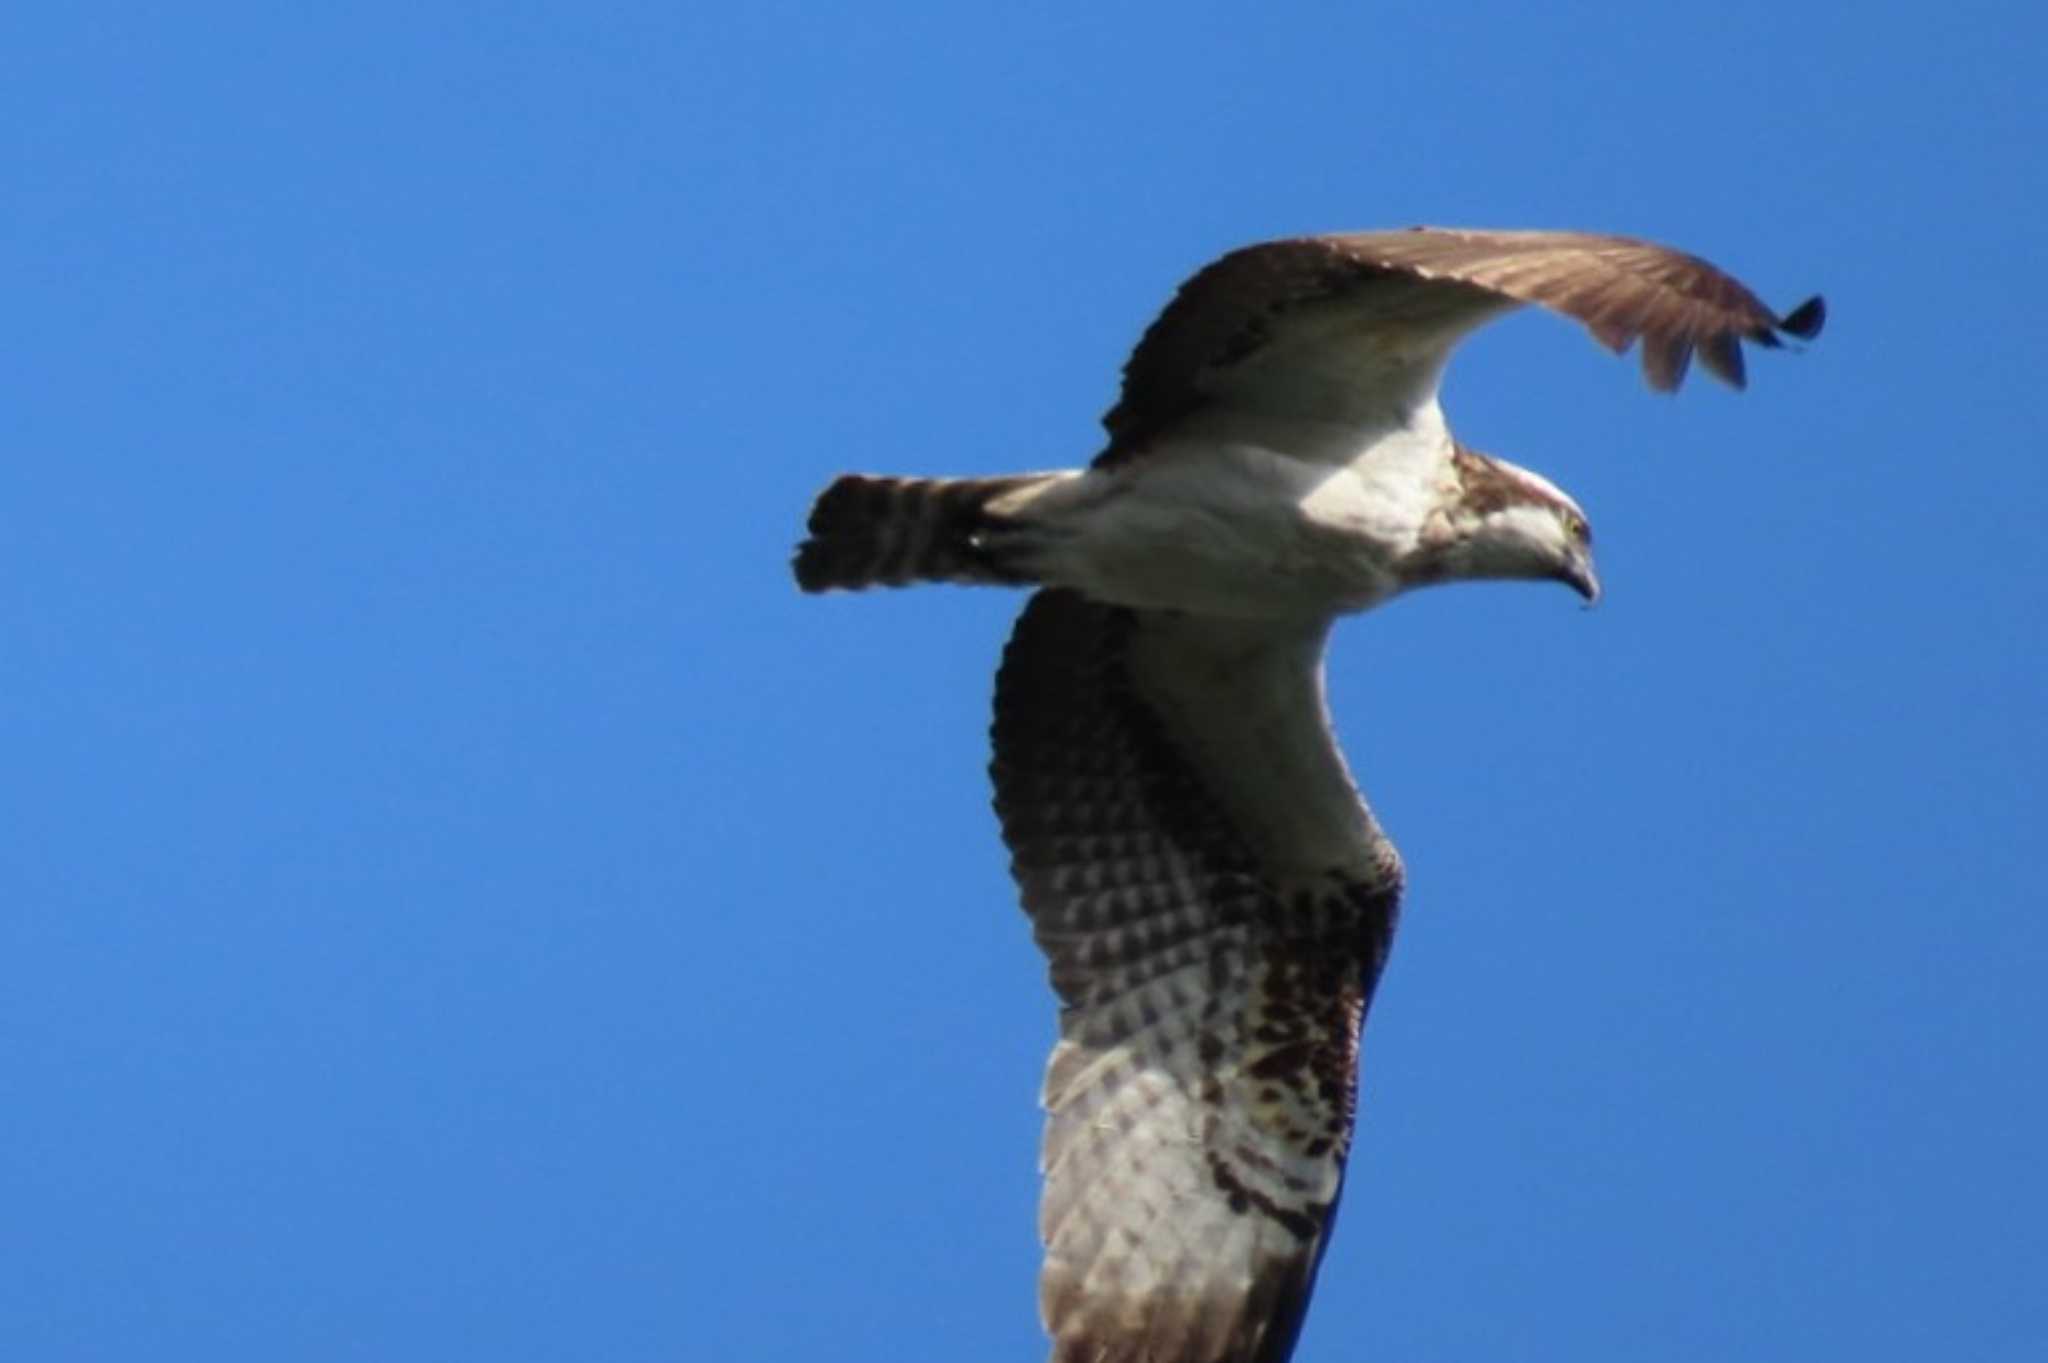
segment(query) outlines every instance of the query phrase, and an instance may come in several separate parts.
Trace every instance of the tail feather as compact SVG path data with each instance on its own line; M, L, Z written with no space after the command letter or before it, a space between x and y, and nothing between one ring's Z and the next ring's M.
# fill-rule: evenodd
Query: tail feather
M1004 563L987 532L997 524L986 512L991 500L1045 480L1045 474L969 479L921 479L843 475L827 487L814 504L808 520L809 537L799 546L793 565L799 587L806 592L904 585L921 581L1016 584L1031 581L1028 575Z

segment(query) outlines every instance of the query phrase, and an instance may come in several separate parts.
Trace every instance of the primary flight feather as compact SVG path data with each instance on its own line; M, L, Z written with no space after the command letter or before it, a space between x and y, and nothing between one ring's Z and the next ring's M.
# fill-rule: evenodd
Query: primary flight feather
M841 476L818 497L793 566L805 592L932 581L1035 585L997 672L991 775L1014 874L1062 1008L1044 1088L1041 1310L1057 1363L1283 1363L1291 1355L1337 1203L1351 1134L1360 1030L1392 938L1403 873L1398 855L1359 794L1333 737L1323 699L1323 647L1331 622L1423 585L1477 579L1550 579L1597 598L1589 523L1574 501L1541 476L1463 447L1449 432L1436 393L1449 353L1472 328L1527 303L1574 318L1616 352L1638 343L1651 387L1675 390L1691 359L1740 388L1742 347L1817 336L1825 315L1817 296L1781 317L1707 261L1644 241L1576 232L1418 229L1277 240L1227 254L1185 282L1128 361L1105 448L1088 469L966 479Z

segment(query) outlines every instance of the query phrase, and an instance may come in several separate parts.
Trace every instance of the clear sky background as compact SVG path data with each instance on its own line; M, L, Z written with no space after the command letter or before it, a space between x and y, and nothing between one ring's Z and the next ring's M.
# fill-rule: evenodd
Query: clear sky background
M1416 223L1604 228L1670 240L1729 266L1780 308L1824 290L1831 323L1804 353L1753 356L1747 395L1695 380L1669 400L1559 320L1518 315L1461 352L1445 400L1466 441L1548 472L1589 508L1609 596L1591 613L1560 587L1430 591L1337 631L1331 701L1355 768L1408 859L1411 896L1366 1041L1363 1112L1345 1205L1300 1360L2036 1360L2048 1356L2048 874L2042 867L2048 688L2043 391L2048 29L2038 5L513 5L20 6L0 30L0 1358L29 1361L1037 1360L1034 1101L1053 1013L986 801L987 693L1016 596L954 590L804 600L785 567L810 495L839 470L982 473L1085 462L1126 349L1182 276L1219 251L1271 235Z

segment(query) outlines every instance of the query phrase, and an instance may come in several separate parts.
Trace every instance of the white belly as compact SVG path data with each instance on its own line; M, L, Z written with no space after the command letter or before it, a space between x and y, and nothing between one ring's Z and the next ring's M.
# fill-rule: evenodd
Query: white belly
M1091 473L1061 485L1026 514L1052 531L1032 564L1043 580L1118 604L1245 617L1322 617L1368 609L1399 590L1394 563L1413 543L1418 523L1413 470L1389 481L1361 474L1355 465L1306 462L1247 445L1211 445L1198 450L1158 451L1117 470Z

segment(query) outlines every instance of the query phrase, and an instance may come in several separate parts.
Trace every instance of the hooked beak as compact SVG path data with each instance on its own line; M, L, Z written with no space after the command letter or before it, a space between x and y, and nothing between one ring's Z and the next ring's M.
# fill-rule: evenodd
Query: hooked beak
M1571 587L1580 594L1589 608L1598 602L1602 589L1589 553L1582 551L1573 554L1568 562L1559 572L1559 579Z

